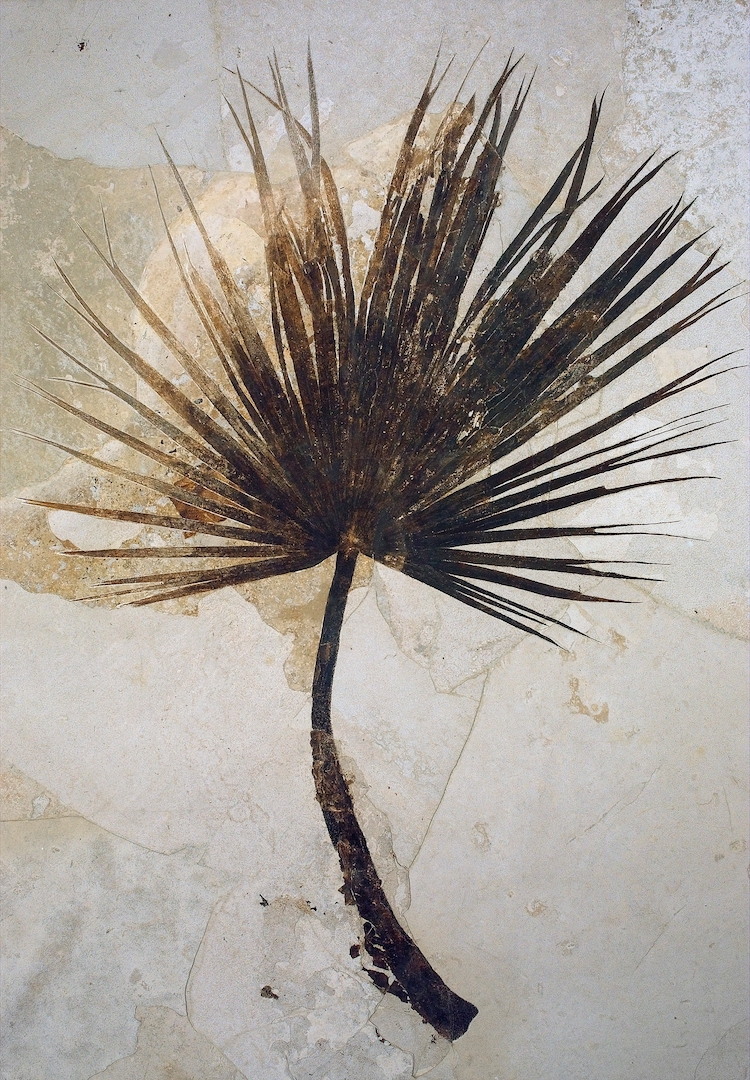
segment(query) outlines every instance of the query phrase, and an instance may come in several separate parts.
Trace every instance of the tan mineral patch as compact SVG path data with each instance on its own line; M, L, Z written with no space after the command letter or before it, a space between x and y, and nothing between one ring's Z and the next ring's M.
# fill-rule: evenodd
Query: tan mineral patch
M293 648L285 662L284 669L290 688L308 693L311 686L328 588L333 574L333 558L309 569L241 586L238 591L255 605L262 619L281 633L293 635ZM372 575L372 561L360 556L351 589L367 587Z
M750 616L747 599L739 597L729 597L722 603L712 604L698 610L698 614L714 627L743 640L747 640L750 632Z
M76 812L60 802L56 795L34 780L27 776L23 772L10 762L0 759L0 821L35 820L42 818L52 818L76 816Z
M80 158L64 160L42 148L32 146L8 130L0 129L3 288L0 300L0 340L2 347L2 406L3 448L2 495L35 483L57 471L62 460L59 451L36 444L33 449L6 430L15 427L61 440L77 438L76 446L97 445L90 432L82 433L81 425L21 389L16 380L17 374L34 380L77 372L40 339L32 327L37 325L77 354L97 360L105 373L132 391L136 379L102 347L91 347L91 338L77 315L54 297L53 291L65 291L54 265L55 260L84 290L94 306L120 334L126 331L130 310L120 288L86 242L77 224L99 242L102 238L101 211L105 210L114 250L132 280L138 280L149 256L164 233L147 168L119 169L98 167ZM166 179L166 166L158 165L153 172L164 194L167 218L177 215L176 204ZM183 169L184 180L193 197L199 194L205 176L198 169ZM99 394L98 408L112 421L123 414Z
M593 718L597 723L602 724L607 723L609 719L609 705L605 702L598 704L584 701L579 691L580 687L580 680L575 677L570 677L569 682L571 696L566 705L573 712Z

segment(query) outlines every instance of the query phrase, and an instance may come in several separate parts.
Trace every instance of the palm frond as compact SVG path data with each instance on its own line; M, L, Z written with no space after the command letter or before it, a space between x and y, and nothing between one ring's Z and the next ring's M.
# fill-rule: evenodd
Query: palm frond
M585 187L603 102L595 99L584 138L471 296L466 292L497 206L506 151L532 84L525 78L504 105L518 62L510 58L477 116L475 100L451 103L427 146L419 142L427 113L447 72L432 71L406 132L387 194L362 292L356 302L343 213L330 169L322 156L314 72L308 56L310 131L294 119L276 58L270 64L275 95L262 95L282 115L298 175L303 208L299 221L276 200L247 95L249 84L238 74L245 117L229 105L252 159L265 227L274 350L269 351L225 260L211 239L168 151L170 169L204 245L212 272L207 277L178 249L159 201L172 259L219 367L214 375L202 365L127 277L114 255L105 220L103 247L86 238L164 348L202 395L203 408L108 328L63 270L59 271L80 317L155 392L165 409L151 409L41 334L161 436L168 449L107 423L38 386L32 391L145 458L144 472L135 473L68 447L69 454L169 499L179 514L150 516L159 527L180 531L189 519L200 533L269 546L309 565L349 546L517 625L489 586L540 596L597 599L564 582L567 577L612 577L593 562L572 563L567 556L513 564L527 574L509 574L496 545L541 537L540 526L517 527L628 489L692 479L684 475L610 484L604 478L637 463L663 461L718 443L700 440L714 420L701 416L608 443L606 437L624 422L713 376L721 356L545 448L524 454L523 447L685 329L729 300L725 290L715 293L670 323L664 319L721 272L715 253L632 322L627 315L696 244L697 236L658 259L689 207L679 202L665 209L547 325L546 317L629 202L656 177L668 160L643 162L575 235L574 216L599 188L601 179ZM231 574L188 570L127 579L151 601L220 587L241 574L238 567ZM557 586L539 578L541 570L562 577ZM528 609L528 617L553 626L544 613ZM153 558L131 549L110 557ZM548 537L571 538L576 532L560 527ZM199 546L174 558L201 559ZM253 552L249 575L261 573ZM466 546L493 547L486 556Z

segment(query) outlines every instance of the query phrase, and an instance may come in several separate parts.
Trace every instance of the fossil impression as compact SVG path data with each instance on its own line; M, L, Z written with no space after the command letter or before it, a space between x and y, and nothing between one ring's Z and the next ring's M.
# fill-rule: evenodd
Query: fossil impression
M272 64L273 92L261 95L282 115L299 181L299 209L294 212L274 193L247 95L256 90L237 72L242 109L229 105L252 159L264 220L271 331L263 334L249 312L247 297L201 221L183 179L167 153L174 180L202 238L210 270L200 271L164 226L185 293L214 361L202 363L124 274L108 240L94 248L182 374L172 379L118 337L61 269L71 304L90 328L150 389L151 397L134 396L42 333L92 381L83 384L108 393L132 411L135 424L119 429L44 389L34 391L140 456L143 472L52 442L83 462L133 483L134 505L145 496L170 500L175 512L38 501L38 505L173 531L166 546L75 552L84 558L143 560L141 572L100 581L131 604L145 605L305 569L336 556L312 685L312 765L317 797L342 868L344 897L362 916L369 974L380 988L404 999L441 1035L454 1041L466 1031L478 1010L447 987L399 923L384 893L340 766L331 720L332 685L346 603L359 554L377 560L521 631L551 642L566 624L544 610L545 601L609 601L597 589L618 580L647 580L644 565L570 557L566 539L634 534L639 523L574 526L560 513L615 493L694 477L627 475L633 464L664 461L717 443L702 433L716 421L708 408L633 432L625 422L714 376L715 359L603 416L574 425L562 439L533 440L686 328L729 300L722 292L671 313L722 270L713 251L697 269L648 302L652 290L696 241L667 245L688 208L680 202L666 208L577 293L568 287L615 220L666 162L644 161L593 215L575 215L601 185L586 182L602 104L595 100L583 140L481 281L472 273L500 201L504 155L529 93L530 79L510 90L518 64L509 60L483 105L455 98L427 137L426 115L446 75L434 67L412 116L392 175L363 286L355 292L344 214L330 168L322 157L315 75L308 55L310 131L294 118L277 63Z

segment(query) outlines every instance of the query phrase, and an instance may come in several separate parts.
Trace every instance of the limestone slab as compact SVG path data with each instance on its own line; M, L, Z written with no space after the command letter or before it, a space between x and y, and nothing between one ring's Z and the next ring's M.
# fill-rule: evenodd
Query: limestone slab
M351 602L334 694L335 721L354 798L390 896L427 955L452 986L481 1007L468 1035L446 1053L403 1003L381 997L363 971L358 924L341 900L339 870L314 799L309 767L309 682L329 567L169 611L97 611L61 598L88 594L93 577L65 547L133 542L124 532L99 530L16 503L6 505L4 590L6 807L11 904L9 975L14 1012L7 1080L59 1078L270 1080L400 1080L423 1074L438 1080L684 1080L741 1080L745 1074L741 967L746 849L743 755L736 735L747 713L741 637L747 633L745 376L739 371L685 399L691 410L732 403L728 433L737 443L692 455L686 471L722 477L610 504L611 519L670 520L690 541L624 539L582 554L671 562L653 573L666 579L627 594L637 607L562 606L558 613L593 640L565 636L566 653L527 641L388 570L364 568ZM84 348L71 316L49 313L57 257L124 332L136 332L130 313L80 241L71 217L96 230L102 198L119 255L177 320L185 315L170 283L146 163L161 161L151 124L164 134L213 228L231 252L252 304L262 305L258 210L242 147L219 92L235 90L222 64L262 78L267 54L276 45L294 104L304 111L304 54L309 33L316 62L326 151L336 169L360 278L404 120L433 61L441 31L462 72L489 36L473 76L481 93L514 45L539 69L506 175L502 222L489 240L499 248L582 135L592 97L607 85L598 162L605 177L602 198L652 149L683 151L612 237L620 244L682 194L699 195L680 240L711 224L701 254L718 239L742 261L747 183L745 136L746 14L742 3L627 0L520 5L513 0L335 5L312 7L297 0L123 5L5 0L3 49L5 349L8 421L56 437L86 438L10 388L14 370L40 377L61 372L25 324L35 321ZM591 417L745 341L746 312L730 306L654 356L627 386L587 406ZM33 493L99 497L106 481L62 462L57 452L13 442L6 454L4 491L52 478ZM274 111L258 103L260 130L276 180L286 181L292 166ZM171 219L183 212L157 169ZM721 286L744 280L744 267L725 270Z

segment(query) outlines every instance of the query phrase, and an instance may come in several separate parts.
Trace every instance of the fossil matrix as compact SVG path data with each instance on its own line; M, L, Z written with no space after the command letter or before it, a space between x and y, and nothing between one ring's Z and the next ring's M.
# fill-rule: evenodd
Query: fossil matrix
M621 213L666 163L648 158L591 214L601 180L587 180L602 104L595 100L581 143L483 278L473 272L500 201L504 157L531 88L510 58L484 103L454 97L427 134L427 114L446 78L436 63L409 123L387 194L363 286L355 292L344 214L330 168L322 156L315 75L308 55L310 130L294 118L277 61L272 64L273 90L261 96L282 115L298 177L299 199L294 208L274 192L247 96L257 90L238 73L241 110L229 105L251 156L263 214L270 307L266 320L251 317L246 295L206 230L178 171L167 154L175 182L201 236L208 262L201 271L166 231L185 294L199 321L209 362L200 361L122 271L108 238L93 247L182 374L174 380L120 338L86 300L86 291L60 270L73 306L87 325L153 393L136 397L44 334L86 377L85 385L112 395L131 411L134 423L118 428L43 388L33 391L126 447L146 466L140 471L52 442L81 461L133 484L133 506L96 507L39 500L37 505L150 526L170 537L165 546L76 552L79 558L126 561L128 573L103 578L100 585L139 606L301 570L336 556L312 685L312 764L316 793L343 872L343 895L362 917L366 970L378 987L405 1000L445 1038L458 1039L478 1010L448 988L395 917L373 863L339 761L331 719L331 695L344 611L359 554L372 558L520 630L552 642L565 623L545 610L545 601L608 601L618 581L649 579L644 564L574 558L566 539L634 534L642 522L575 526L564 512L617 492L697 478L665 472L646 479L627 470L717 444L703 433L716 422L712 408L659 424L630 426L627 421L715 375L714 359L611 412L573 426L563 438L535 439L686 328L729 300L723 292L683 304L721 271L714 252L686 279L677 264L699 238L668 245L688 208L680 202L666 207L578 291L575 276Z

